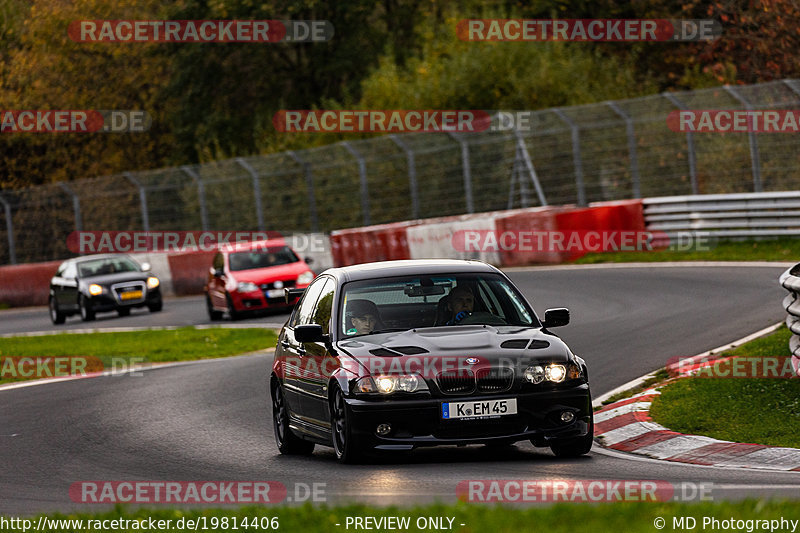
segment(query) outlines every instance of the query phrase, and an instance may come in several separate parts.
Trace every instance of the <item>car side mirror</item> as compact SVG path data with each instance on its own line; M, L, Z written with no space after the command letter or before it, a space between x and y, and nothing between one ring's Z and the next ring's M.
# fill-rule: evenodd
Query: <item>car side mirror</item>
M545 328L551 328L563 326L569 324L570 318L570 311L566 308L552 308L545 311L543 326Z
M222 277L224 274L224 270L222 269L214 269L213 271L213 275L216 277Z
M314 259L310 257L305 257L304 260L307 265L310 265L314 263Z
M146 272L150 271L152 267L150 263L148 262L144 262L141 264L141 268L142 272Z
M303 325L299 325L295 327L294 334L296 341L301 343L314 342L327 342L327 335L323 335L322 326L318 324L305 324Z

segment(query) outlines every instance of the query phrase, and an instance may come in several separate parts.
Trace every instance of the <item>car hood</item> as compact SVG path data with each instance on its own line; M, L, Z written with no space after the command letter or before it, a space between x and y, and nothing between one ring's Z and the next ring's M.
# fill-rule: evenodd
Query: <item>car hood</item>
M422 328L401 332L371 335L344 340L337 342L337 349L358 361L363 369L367 369L374 374L376 369L407 368L410 360L417 360L424 365L425 359L439 359L435 368L459 366L469 358L475 367L509 364L525 364L536 361L567 362L573 354L560 338L539 328L500 326L463 325Z
M257 284L267 283L278 280L294 280L298 275L312 269L303 261L262 268L234 271L229 272L237 282L251 282Z
M130 281L146 281L151 274L143 272L120 272L122 273L107 274L81 278L81 282L88 284L110 285Z

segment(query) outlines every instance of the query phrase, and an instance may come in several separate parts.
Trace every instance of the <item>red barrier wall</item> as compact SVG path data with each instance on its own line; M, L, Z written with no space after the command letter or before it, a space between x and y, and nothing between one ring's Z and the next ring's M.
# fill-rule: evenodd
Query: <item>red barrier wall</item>
M205 285L215 252L191 252L188 253L167 256L172 276L173 289L176 295L182 295L201 294Z
M575 231L579 232L588 230L602 232L618 231L633 232L642 232L646 230L643 212L643 205L641 200L627 200L621 201L594 203L587 208L570 210L556 214L555 220L558 231ZM564 252L562 260L567 261L573 260L585 255L585 251Z
M62 261L53 261L51 262L4 266L0 267L0 303L15 307L24 306L47 305L49 294L49 283Z
M501 235L505 232L511 232L515 233L529 231L544 232L558 229L556 218L557 213L562 212L561 208L542 208L534 210L525 211L498 218L495 222L497 235ZM535 263L559 263L563 261L562 253L554 251L530 250L500 250L501 266L520 266Z
M331 250L334 266L344 266L379 261L402 259L409 259L409 252L405 228L420 223L417 221L402 222L333 231L330 236Z

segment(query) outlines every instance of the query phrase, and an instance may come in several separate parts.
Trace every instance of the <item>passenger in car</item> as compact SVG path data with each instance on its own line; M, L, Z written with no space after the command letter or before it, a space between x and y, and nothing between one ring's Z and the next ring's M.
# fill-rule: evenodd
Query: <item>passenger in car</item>
M347 303L346 315L349 321L349 327L347 331L348 334L367 334L384 328L378 308L371 300L353 300Z

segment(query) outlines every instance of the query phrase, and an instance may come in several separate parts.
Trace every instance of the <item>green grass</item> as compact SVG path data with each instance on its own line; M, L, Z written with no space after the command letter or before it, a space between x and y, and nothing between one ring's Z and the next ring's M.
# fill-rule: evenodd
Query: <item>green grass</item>
M169 330L145 330L141 331L77 334L64 333L52 335L23 337L0 338L0 357L55 357L64 356L97 358L107 365L115 358L143 360L151 363L193 360L229 356L274 347L276 342L276 332L270 329L258 328L233 329L227 328L194 329L194 326ZM0 383L25 379L34 379L37 377L10 376L10 372L1 372Z
M650 414L655 422L678 432L703 435L723 440L800 448L800 379L702 378L683 378L664 387L651 406ZM754 340L730 351L725 354L741 357L787 356L790 331L783 327L771 335Z
M577 264L589 264L611 262L655 262L678 261L764 261L793 262L800 261L800 239L783 238L772 240L711 243L709 251L695 251L661 250L647 251L590 253L574 261Z
M145 509L130 511L120 508L105 513L56 514L47 516L52 519L78 519L89 520L138 519L171 520L170 527L161 530L172 532L187 531L185 520L206 520L199 523L199 530L213 532L234 531L232 519L236 518L239 527L243 518L277 517L278 531L310 533L355 531L354 526L346 527L347 517L376 517L389 516L408 517L412 520L408 531L434 531L430 529L417 529L416 520L420 517L454 517L452 532L469 533L518 533L522 531L545 531L549 533L573 533L578 530L597 532L622 531L630 533L659 531L653 525L658 517L666 520L665 531L674 531L672 518L690 516L697 518L696 529L703 529L703 516L720 520L764 520L797 519L797 502L758 500L748 500L740 502L661 503L657 502L605 504L592 505L573 503L563 503L547 506L514 507L479 504L431 505L423 507L405 508L389 507L385 508L357 505L342 507L313 506L309 505L294 508L261 506L226 510L216 509L197 510ZM51 525L46 531L53 533L63 533L83 530L69 527L55 527ZM212 519L220 520L224 517L228 518L228 527L212 527ZM139 529L103 528L105 532L138 531ZM258 529L238 527L237 531L275 531L272 529ZM184 529L176 529L176 522L184 518ZM2 530L10 533L23 530L8 528ZM38 518L31 518L34 528L38 522ZM392 531L377 527L374 531Z

